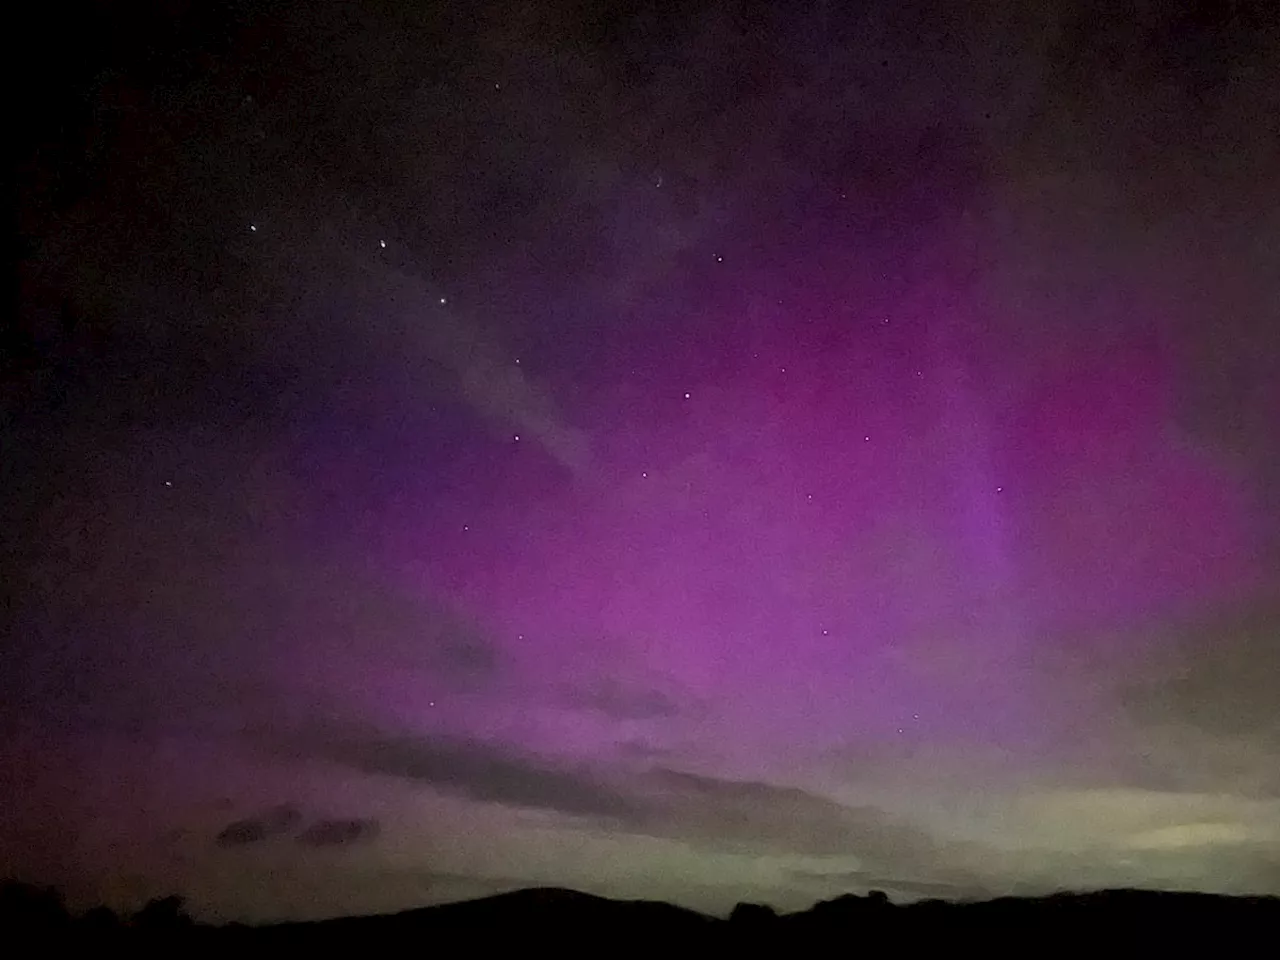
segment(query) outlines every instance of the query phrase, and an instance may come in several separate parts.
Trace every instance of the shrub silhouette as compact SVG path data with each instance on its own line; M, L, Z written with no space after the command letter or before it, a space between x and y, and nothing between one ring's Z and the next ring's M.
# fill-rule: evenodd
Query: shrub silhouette
M179 896L169 896L151 900L133 916L130 926L140 930L159 931L179 930L190 928L194 922L185 912L185 900Z
M121 919L111 908L104 906L97 906L90 909L80 917L80 925L86 932L95 933L106 933L120 929L122 925Z
M741 902L733 908L729 920L733 925L751 929L766 927L775 924L778 918L777 912L770 906L764 904Z
M9 930L46 931L64 928L70 925L71 919L58 892L51 888L42 888L14 881L5 881L0 887L0 925Z

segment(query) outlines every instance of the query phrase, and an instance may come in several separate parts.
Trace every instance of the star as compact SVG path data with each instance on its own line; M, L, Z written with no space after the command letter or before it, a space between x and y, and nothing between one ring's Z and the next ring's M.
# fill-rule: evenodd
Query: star
M723 257L719 255L716 256L716 261L719 262L723 262Z
M447 300L444 296L439 298L439 303L443 305L444 304L446 304Z
M385 249L387 245L385 240L380 240L379 242L381 248Z
M689 392L685 392L683 396L685 400L690 399L690 395L691 396Z
M520 440L520 435L515 433L514 438L515 442Z
M869 442L869 436L864 436L864 442Z

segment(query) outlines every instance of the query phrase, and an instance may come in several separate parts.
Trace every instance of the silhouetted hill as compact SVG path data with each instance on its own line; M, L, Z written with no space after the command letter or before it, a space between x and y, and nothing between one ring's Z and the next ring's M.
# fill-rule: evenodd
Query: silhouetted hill
M615 900L571 890L537 887L475 900L417 909L391 915L280 925L246 932L286 941L366 940L385 936L465 936L472 942L504 942L521 939L540 940L552 937L565 945L600 943L602 939L624 938L632 943L671 939L678 941L702 940L715 932L723 921L664 902Z
M1033 949L1173 950L1181 954L1202 950L1235 957L1273 956L1280 925L1280 898L1116 890L959 903L934 900L896 906L884 894L844 895L799 912L782 915L760 904L740 904L726 921L663 902L615 900L563 888L527 889L471 901L421 908L396 914L260 926L195 924L186 917L179 898L157 900L127 919L100 908L78 918L69 916L55 892L9 883L0 888L0 925L9 936L75 937L83 941L117 942L153 938L179 939L217 950L366 948L386 944L501 946L509 948L548 947L565 950L692 948L781 949L830 947L846 943L850 948L943 949L970 946L1009 955Z

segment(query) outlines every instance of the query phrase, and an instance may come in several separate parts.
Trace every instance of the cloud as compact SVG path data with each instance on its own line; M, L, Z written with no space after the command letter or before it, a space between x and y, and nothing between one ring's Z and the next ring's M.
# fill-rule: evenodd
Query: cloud
M134 531L127 516L105 518L93 537L99 556L92 569L62 562L52 547L41 564L47 584L31 588L17 610L21 631L16 655L0 672L0 720L19 711L48 715L61 726L77 723L143 732L224 728L249 714L276 715L298 687L315 687L328 695L358 671L410 678L436 689L477 690L502 673L503 649L479 623L439 597L415 595L361 562L336 562L296 553L295 531L267 525L264 532L238 541L220 532L209 518L235 516L238 483L231 481L204 506L183 507L172 528L149 525ZM41 622L57 604L41 599L56 593L79 598L53 622ZM90 492L113 504L126 500L118 485ZM93 513L87 499L68 515L67 527ZM55 645L48 637L62 631L69 639Z
M724 844L758 850L822 856L848 854L870 862L898 865L935 863L942 846L926 832L873 807L850 807L802 789L753 781L735 781L659 767L641 781L651 803L644 820L634 825L642 831L715 846Z
M539 759L522 756L499 746L480 742L387 733L369 725L346 721L329 721L288 735L270 734L267 739L280 751L322 759L370 774L390 776L414 781L479 801L554 811L572 815L610 818L635 816L635 807L625 796L591 773L560 769Z
M901 867L934 863L942 846L924 831L873 807L851 807L801 789L760 782L729 780L657 766L639 774L578 767L568 768L494 744L388 732L362 722L341 720L314 724L298 732L269 734L268 739L278 752L321 759L369 774L402 778L477 801L598 819L624 832L686 841L705 846L814 855L852 854L872 863Z
M259 816L236 820L226 825L215 837L215 843L221 847L229 848L253 845L275 836L292 831L302 820L301 810L290 804L284 804L266 811Z
M260 821L253 819L236 820L226 826L217 834L215 841L218 846L225 847L236 847L256 844L266 839L267 833Z
M514 433L539 445L567 470L576 473L588 467L591 453L587 434L567 422L551 392L513 363L517 352L501 333L513 318L483 311L478 303L465 310L451 300L418 263L368 258L373 239L359 235L365 227L335 221L329 202L320 197L301 215L306 201L291 198L290 209L276 210L271 217L280 224L269 234L255 238L255 260L269 283L290 294L312 328L311 335L342 356L341 363L376 364L384 382L391 382L388 370L410 373L408 384L395 377L402 390L410 390L419 406L445 382L454 395L506 437ZM305 253L299 253L298 236L308 236Z
M1275 695L1274 678L1280 670L1280 652L1276 624L1280 622L1280 603L1267 602L1184 626L1175 637L1171 657L1163 664L1156 664L1155 677L1135 688L1131 704L1147 717L1183 722L1211 733L1280 742L1280 700Z
M311 824L296 838L300 844L315 847L325 847L347 845L352 843L372 841L379 835L381 828L380 823L374 819L324 819Z
M673 717L681 713L681 707L673 697L656 689L629 684L615 679L607 679L573 690L569 697L570 705L585 710L596 712L615 720L639 720L662 719Z
M1142 760L1146 767L1157 769L1183 789L1209 789L1255 796L1280 797L1280 773L1273 759L1280 746L1280 702L1275 695L1274 677L1280 674L1280 645L1276 638L1276 625L1280 620L1280 603L1268 599L1182 625L1173 631L1163 653L1147 666L1144 678L1121 689L1121 706L1145 738Z

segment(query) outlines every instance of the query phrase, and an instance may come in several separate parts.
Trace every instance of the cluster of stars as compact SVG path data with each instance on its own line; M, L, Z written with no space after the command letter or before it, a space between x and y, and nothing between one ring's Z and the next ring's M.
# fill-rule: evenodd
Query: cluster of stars
M250 232L258 233L258 225L251 221L248 225ZM884 315L879 321L882 326L889 326L890 318ZM683 400L692 400L692 391L682 391ZM386 239L378 239L379 248L384 250L388 247ZM448 297L440 296L437 301L442 306L448 304ZM917 379L923 379L923 371L918 369L913 372ZM512 435L513 442L519 443L523 437L517 433ZM522 358L518 356L512 359L516 366L522 366ZM814 500L814 494L806 494L805 500L811 504ZM716 263L723 263L724 259L723 255L715 254ZM649 471L645 470L640 473L642 479L649 479ZM470 524L462 524L463 532L470 532ZM172 481L165 480L164 484L166 488L172 488ZM788 369L784 366L779 366L780 373L785 374ZM863 442L870 443L870 435L864 435ZM997 493L1003 493L1004 486L995 487ZM822 636L829 636L829 630L822 629ZM500 83L495 82L494 89L500 89ZM752 355L758 360L759 352ZM913 719L920 719L918 715L913 715ZM661 186L661 177L657 183ZM779 300L779 306L783 301ZM434 707L434 701L430 704Z

